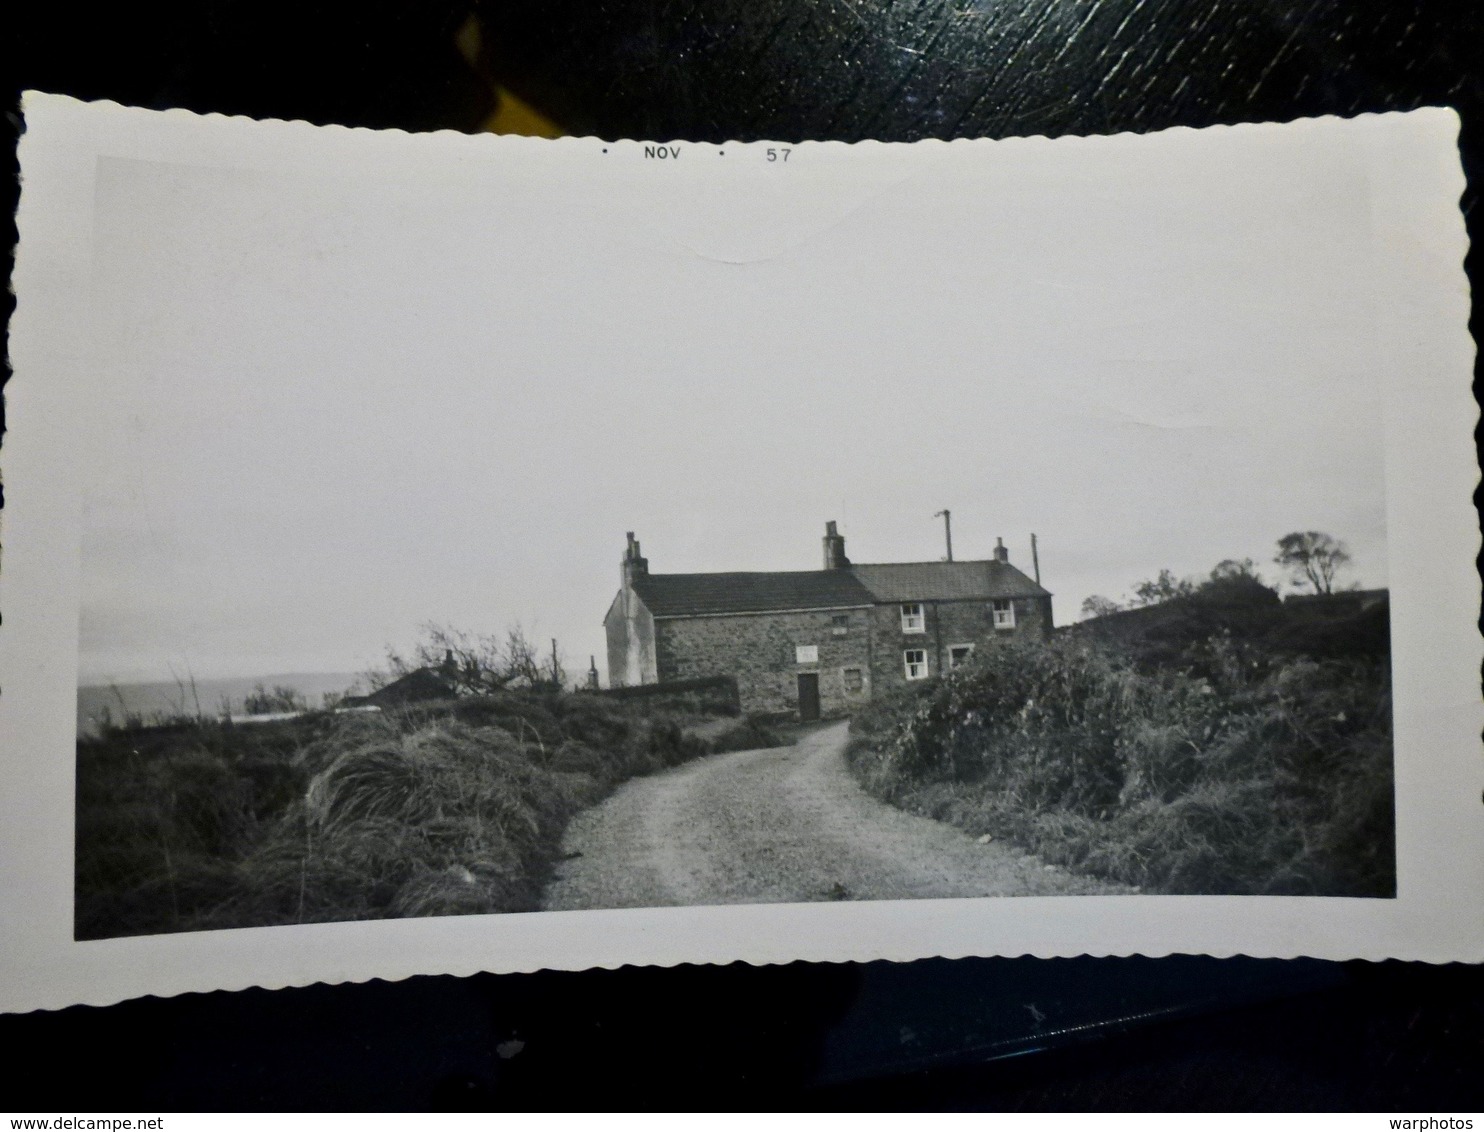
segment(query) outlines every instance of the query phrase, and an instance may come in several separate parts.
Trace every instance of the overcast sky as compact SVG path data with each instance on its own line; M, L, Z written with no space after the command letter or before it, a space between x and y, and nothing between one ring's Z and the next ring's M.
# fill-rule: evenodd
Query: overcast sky
M952 509L956 558L988 557L997 535L1028 573L1033 531L1058 622L1073 621L1090 593L1118 598L1162 568L1203 576L1219 559L1253 557L1275 581L1274 541L1293 529L1322 529L1348 542L1355 564L1341 581L1386 585L1384 464L1373 280L1387 251L1369 237L1365 174L1344 146L1280 139L1249 145L1190 133L1140 145L1032 143L877 159L840 148L794 150L787 171L765 164L761 150L692 146L663 168L631 145L572 144L533 164L496 142L387 173L369 136L366 164L327 172L242 170L101 161L94 232L97 388L78 424L86 473L81 681L364 670L431 620L488 633L518 622L540 640L556 637L575 668L605 667L601 619L617 586L625 531L636 531L654 572L817 569L824 522L837 519L856 562L923 561L943 555L940 509Z

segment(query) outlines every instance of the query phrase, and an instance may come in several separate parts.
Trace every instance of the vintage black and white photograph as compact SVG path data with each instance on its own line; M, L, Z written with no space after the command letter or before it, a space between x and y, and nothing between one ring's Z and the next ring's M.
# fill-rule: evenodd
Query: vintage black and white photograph
M914 922L941 948L1160 948L1188 924L1215 940L1273 916L1277 950L1307 923L1339 940L1419 888L1398 836L1423 837L1408 783L1444 784L1463 748L1398 738L1478 713L1452 696L1451 660L1420 685L1421 625L1473 567L1436 540L1427 449L1467 452L1398 389L1446 389L1464 337L1415 333L1452 320L1450 238L1413 238L1407 185L1435 230L1458 224L1443 121L1397 117L1113 138L853 147L397 136L118 110L126 130L85 160L86 274L28 272L23 206L20 323L78 329L19 349L12 430L50 459L76 518L76 562L20 558L21 584L55 584L76 676L38 671L35 687L75 690L75 716L36 733L75 736L65 849L71 941L222 937L221 929L291 929L329 955L362 937L301 934L312 926L397 921L486 924L507 952L561 965L613 961L603 939L673 963L686 930L738 940L736 956L787 959L796 924L848 954L846 908L860 909L878 955L911 954ZM403 947L416 970L532 963L522 958L433 959ZM998 944L952 924L999 923L995 909L1026 908ZM24 492L9 546L31 547ZM69 103L57 119L102 126ZM1142 908L1168 931L1140 936ZM628 916L688 908L687 921Z
M1213 170L1195 184L1126 186L1096 212L1033 225L1013 193L975 200L944 175L924 192L936 207L902 231L878 199L797 234L774 234L766 206L753 221L777 245L733 258L618 208L535 210L537 185L493 184L433 212L437 223L376 231L374 213L399 207L399 185L367 193L198 169L120 162L99 171L100 352L110 360L84 504L77 764L76 931L79 938L367 918L733 903L1151 893L1391 897L1395 887L1384 448L1364 262L1343 184L1313 186L1332 206L1223 216ZM766 161L764 154L672 149L665 161ZM1258 171L1282 204L1294 152ZM607 155L614 170L660 164L633 145ZM806 150L772 184L810 175ZM600 266L580 248L607 240Z

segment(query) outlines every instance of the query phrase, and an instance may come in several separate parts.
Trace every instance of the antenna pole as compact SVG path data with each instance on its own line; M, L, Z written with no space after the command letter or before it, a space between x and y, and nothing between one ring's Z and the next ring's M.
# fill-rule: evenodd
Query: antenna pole
M1037 537L1033 532L1031 535L1031 546L1033 563L1034 579L1037 584L1041 584L1037 543Z
M935 513L934 517L942 517L944 521L944 525L946 549L946 561L951 562L953 561L950 512L947 508L942 511Z

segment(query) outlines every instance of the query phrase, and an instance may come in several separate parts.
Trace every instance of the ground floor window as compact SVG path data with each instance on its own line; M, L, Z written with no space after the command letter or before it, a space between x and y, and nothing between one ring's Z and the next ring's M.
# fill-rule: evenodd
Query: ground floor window
M926 651L922 649L909 649L904 651L904 664L906 677L909 681L925 678L928 674L926 656Z
M950 646L950 668L956 668L967 662L973 653L974 647L972 643L969 644Z
M1012 602L1008 599L997 599L992 602L994 628L999 629L1008 629L1015 627L1015 616Z
M858 667L847 667L842 670L843 685L845 693L849 695L856 695L862 693L864 687L863 670Z

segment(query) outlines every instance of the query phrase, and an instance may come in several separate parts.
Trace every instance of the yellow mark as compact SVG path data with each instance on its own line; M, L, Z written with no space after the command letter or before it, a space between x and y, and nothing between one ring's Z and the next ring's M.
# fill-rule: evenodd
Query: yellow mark
M502 86L496 90L496 107L493 113L486 119L481 128L485 132L551 138L566 136L567 131Z
M493 111L479 127L482 132L552 138L565 136L567 131L504 87L496 85L493 90L495 99ZM488 81L488 70L485 64L485 56L483 30L477 17L470 14L454 34L454 46L471 67Z

